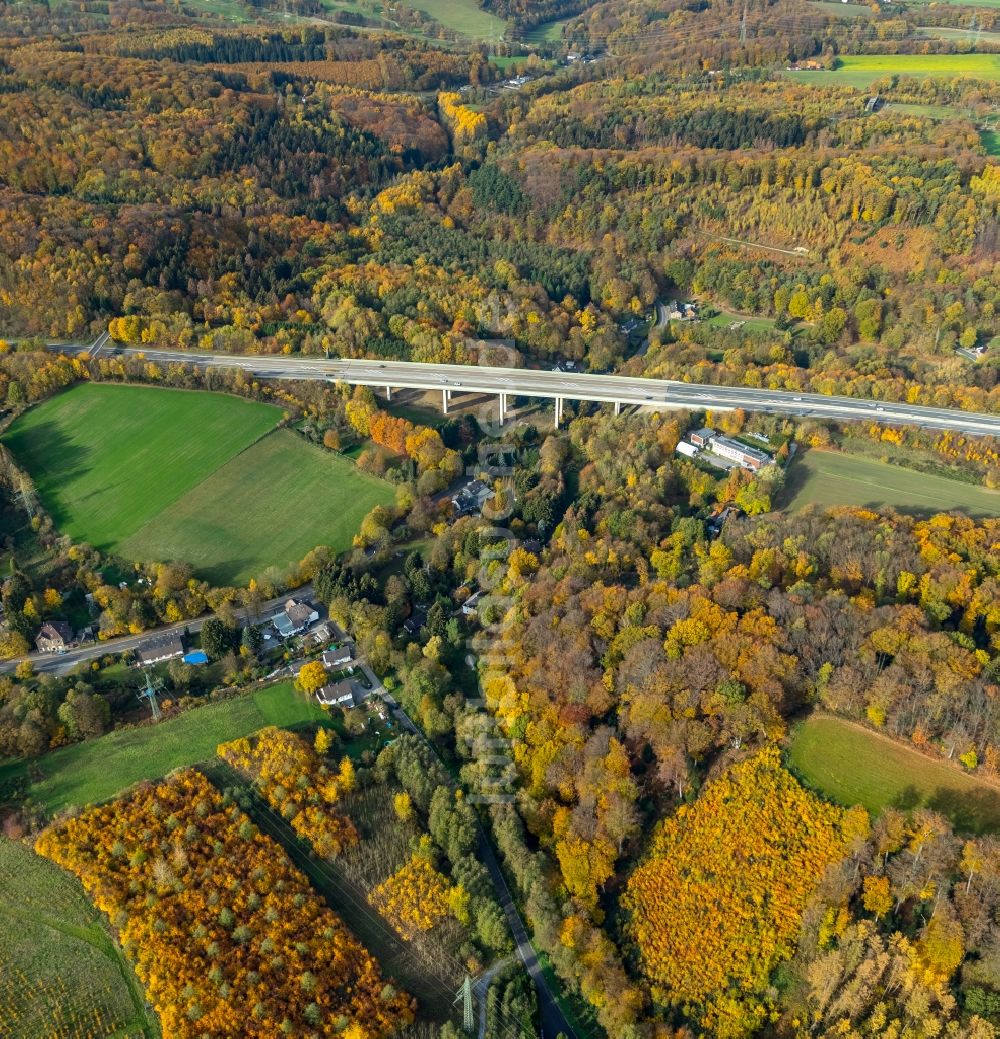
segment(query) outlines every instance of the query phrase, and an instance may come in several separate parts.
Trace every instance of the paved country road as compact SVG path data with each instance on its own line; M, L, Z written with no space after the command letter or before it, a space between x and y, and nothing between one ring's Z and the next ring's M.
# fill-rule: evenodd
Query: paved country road
M444 405L452 393L465 392L575 400L699 410L747 410L842 421L873 421L955 431L969 435L1000 435L1000 416L879 400L667 381L640 377L406 362L274 356L245 356L192 351L121 348L109 342L104 335L94 344L52 343L50 349L73 355L98 351L98 356L139 355L158 362L181 362L205 368L239 368L259 378L341 381L356 385L441 391Z
M65 674L80 664L111 654L115 655L138 650L168 634L200 631L204 624L213 614L207 613L200 617L153 629L139 634L88 643L63 654L53 653L33 653L27 656L0 661L0 674L11 673L21 661L30 660L37 673ZM249 609L239 608L234 611L237 619L243 622L261 623L270 619L282 610L284 603L291 597L309 599L312 594L312 585L308 584Z

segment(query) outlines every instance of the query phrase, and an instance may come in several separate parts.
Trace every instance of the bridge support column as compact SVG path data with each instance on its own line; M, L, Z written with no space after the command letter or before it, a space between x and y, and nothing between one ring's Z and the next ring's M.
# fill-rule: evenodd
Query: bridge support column
M555 428L559 428L563 414L563 405L564 401L562 397L555 397L555 409L554 424Z
M614 401L614 415L619 416L621 412L621 401Z
M448 413L448 408L450 401L450 391L447 389L442 389L442 403L443 413L446 414Z
M499 395L499 423L501 427L504 425L506 419L507 405L507 393L501 392Z
M388 402L392 402L392 390L391 386L386 385L386 398Z

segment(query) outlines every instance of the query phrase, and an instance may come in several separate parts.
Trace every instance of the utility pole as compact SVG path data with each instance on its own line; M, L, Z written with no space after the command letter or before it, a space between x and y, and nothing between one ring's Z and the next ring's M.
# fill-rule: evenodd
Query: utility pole
M461 999L463 1006L463 1027L466 1033L471 1034L475 1028L475 1022L473 1006L473 997L471 977L467 974L458 992L454 1001L457 1004Z

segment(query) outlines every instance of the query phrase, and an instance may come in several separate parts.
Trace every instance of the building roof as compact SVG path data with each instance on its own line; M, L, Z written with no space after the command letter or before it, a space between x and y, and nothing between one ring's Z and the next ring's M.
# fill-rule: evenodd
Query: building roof
M714 438L715 446L723 446L735 451L739 452L746 457L754 459L763 464L770 464L773 460L772 456L765 452L725 436L718 436Z
M177 634L166 634L150 640L137 650L138 659L142 663L151 663L183 655L184 651L181 636Z
M68 622L61 620L53 620L44 623L41 627L37 637L55 641L57 640L68 641L72 638L72 630Z
M690 435L693 437L698 437L702 439L708 439L716 436L715 430L709 427L702 427Z
M349 644L336 647L332 647L324 652L320 658L325 666L330 667L347 662L353 659L353 647Z
M316 696L319 703L330 706L351 707L355 706L356 700L356 695L353 682L346 679L325 685L317 691Z

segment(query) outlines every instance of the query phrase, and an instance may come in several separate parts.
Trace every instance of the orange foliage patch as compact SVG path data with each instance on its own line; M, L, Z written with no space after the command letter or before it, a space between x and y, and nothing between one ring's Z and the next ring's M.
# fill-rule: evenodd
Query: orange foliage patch
M219 746L216 751L220 757L252 780L266 800L284 817L299 836L309 841L319 856L331 858L358 841L357 831L350 819L332 807L346 789L353 785L353 767L346 757L338 776L331 775L311 746L291 733L274 727L266 727L250 738L242 738Z
M383 997L385 982L374 959L309 887L278 845L262 834L199 773L187 769L156 785L145 785L124 798L47 829L38 838L36 850L77 875L97 907L110 918L160 1018L165 1039L193 1039L201 1035L255 1037L350 1030L358 1036L381 1037L413 1019L412 1000L401 993Z

